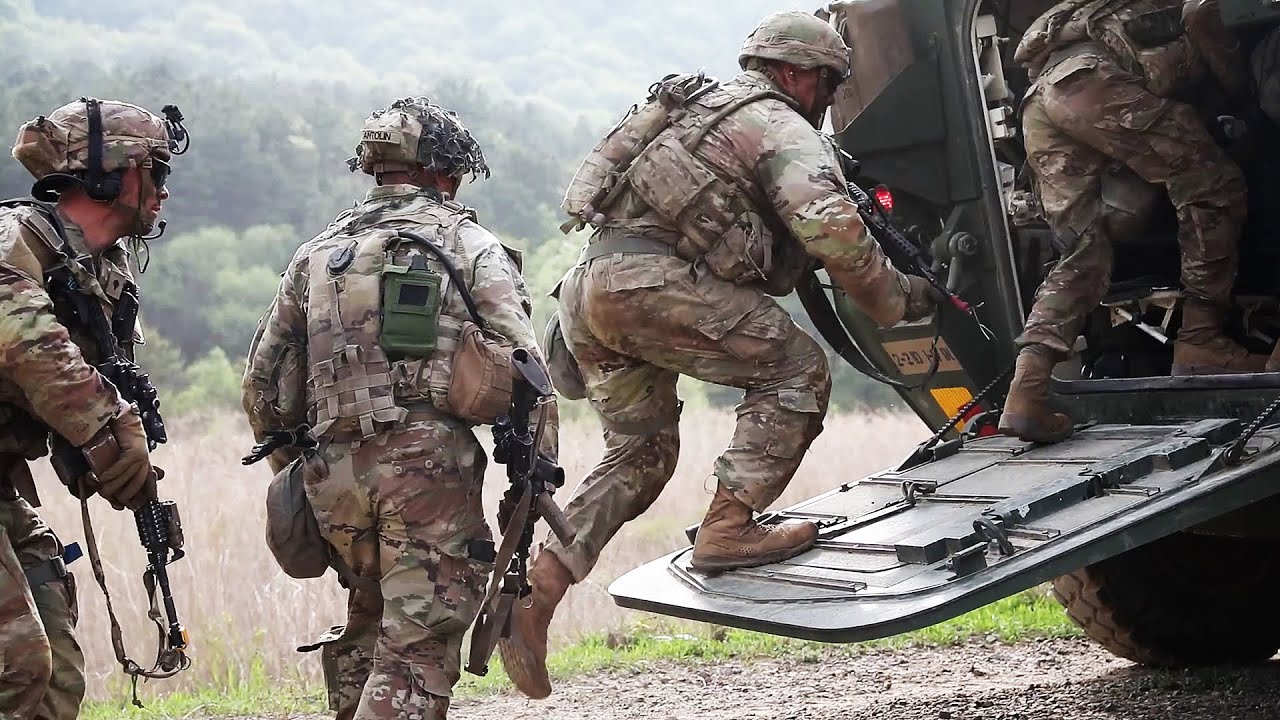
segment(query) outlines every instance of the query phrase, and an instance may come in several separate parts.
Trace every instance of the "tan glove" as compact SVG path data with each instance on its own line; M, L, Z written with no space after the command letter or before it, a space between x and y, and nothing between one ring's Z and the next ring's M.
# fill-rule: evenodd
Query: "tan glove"
M909 322L919 320L930 315L943 298L942 294L923 278L916 276L910 275L906 277L909 283L909 290L903 320Z
M97 487L97 492L117 510L138 508L156 495L155 485L158 475L151 465L145 433L135 406L128 405L82 448L88 460L94 477L90 482Z

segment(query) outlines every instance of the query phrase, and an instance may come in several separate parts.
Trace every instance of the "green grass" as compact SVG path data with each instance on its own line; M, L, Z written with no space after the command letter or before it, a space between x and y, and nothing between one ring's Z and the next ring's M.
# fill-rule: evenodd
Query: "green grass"
M913 646L944 646L975 640L1009 643L1033 639L1075 637L1081 634L1047 592L1037 589L1018 594L935 626L896 637L849 645L832 645L791 639L729 628L662 619L650 619L636 623L623 632L592 634L550 656L548 663L553 679L562 680L585 673L632 668L655 662L711 662L772 657L791 657L800 662L819 662L823 657ZM148 719L246 715L269 716L304 712L325 713L322 689L301 685L283 686L251 668L237 684L229 684L225 690L212 688L196 693L177 693L148 702L145 710L122 708L122 702L88 704L81 716L85 720L106 720L110 718ZM455 691L463 698L494 694L511 686L495 655L490 673L483 678L465 674ZM120 697L128 697L123 688Z
M596 671L632 668L643 663L666 661L709 662L771 657L794 657L800 661L814 661L831 654L851 654L878 649L918 646L943 646L979 639L1010 643L1032 639L1078 637L1081 631L1068 620L1061 607L1043 590L1036 589L1015 595L940 624L899 636L857 644L835 645L793 639L723 627L659 619L645 620L620 633L593 634L549 657L547 666L554 680ZM509 687L509 681L496 660L487 677L464 675L456 690L460 696L486 695Z

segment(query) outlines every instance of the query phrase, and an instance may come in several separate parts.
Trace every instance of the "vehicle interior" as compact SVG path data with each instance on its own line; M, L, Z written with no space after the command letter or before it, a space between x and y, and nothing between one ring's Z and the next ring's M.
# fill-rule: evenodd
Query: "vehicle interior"
M1115 230L1113 274L1110 291L1088 323L1080 343L1080 379L1151 377L1169 375L1181 301L1176 216L1162 188L1150 186L1118 163L1110 183L1104 183L1104 196L1112 187L1146 208L1135 221ZM1280 286L1280 244L1275 241L1280 225L1280 208L1273 200L1280 189L1280 174L1274 161L1280 151L1280 128L1261 111L1255 101L1247 108L1205 107L1206 125L1212 128L1214 115L1235 117L1233 129L1248 128L1232 140L1220 128L1214 133L1220 144L1245 172L1249 193L1248 220L1241 239L1234 308L1228 320L1228 333L1254 352L1267 354L1280 336L1280 313L1275 290ZM1024 30L1055 2L1051 0L985 0L979 4L975 26L977 59L990 114L1014 130L1020 126L1019 103L1029 85L1027 73L1012 58ZM1035 291L1056 258L1052 234L1031 200L1032 174L1026 167L1020 132L992 132L995 156L1006 182L1004 199L1023 304L1029 309ZM1272 28L1267 23L1233 30L1247 59ZM1266 71L1266 62L1253 62L1254 76Z

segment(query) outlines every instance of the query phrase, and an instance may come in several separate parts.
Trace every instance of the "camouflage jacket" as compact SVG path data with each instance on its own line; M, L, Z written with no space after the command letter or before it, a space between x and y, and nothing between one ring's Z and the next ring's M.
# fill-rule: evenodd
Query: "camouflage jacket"
M1038 17L1025 32L1015 51L1014 60L1026 67L1033 78L1050 73L1055 67L1081 55L1104 54L1126 71L1142 80L1147 89L1158 96L1191 100L1204 91L1203 81L1210 77L1229 95L1237 98L1247 92L1247 69L1237 41L1222 23L1218 0L1062 0ZM1039 85L1033 84L1028 95Z
M312 283L310 263L315 251L331 243L335 234L352 225L375 225L386 229L420 230L440 216L441 204L412 185L391 185L371 188L363 203L339 216L326 231L299 247L283 276L276 298L259 324L250 350L242 387L242 403L256 438L261 440L267 431L289 429L303 423L315 425L316 411L307 378L309 325L325 318L308 318L309 294ZM472 219L463 219L456 229L461 257L451 258L463 277L470 280L469 290L482 317L507 345L526 348L540 358L532 325L530 294L517 265L518 255ZM393 362L390 373L397 378L413 373L421 359L404 359ZM554 456L556 427L549 421L546 449ZM461 303L461 295L446 289L445 310ZM286 451L270 458L276 471L293 456ZM395 385L396 402L403 400L403 383ZM411 389L410 401L422 400Z
M56 318L44 273L64 262L51 226L34 207L0 208L0 453L16 453L32 460L46 454L49 429L76 445L85 443L112 418L121 399L116 389L90 364L101 361L83 328L67 328ZM89 257L80 228L62 217L70 249L79 256L72 270L81 285L97 296L108 320L126 284L133 282L124 245L117 243L96 257Z
M750 103L718 122L692 152L718 175L741 190L774 227L774 276L786 279L769 291L783 296L791 291L812 257L821 261L832 278L865 312L882 325L893 325L904 314L909 286L904 276L892 267L875 240L869 235L847 193L844 179L831 139L820 132L786 102L771 97ZM648 215L656 227L666 225L632 190L625 191L609 212L610 216L633 218L642 223ZM737 88L778 90L766 74L748 70L725 84Z

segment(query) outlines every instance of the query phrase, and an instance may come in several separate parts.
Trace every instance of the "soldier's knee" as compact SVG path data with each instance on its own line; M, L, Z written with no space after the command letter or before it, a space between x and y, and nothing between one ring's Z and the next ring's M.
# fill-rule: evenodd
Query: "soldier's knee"
M435 657L438 645L463 636L478 612L492 564L439 552L433 549L425 549L408 556L403 554L381 581L384 599L380 643L398 657L415 657L425 652L428 656Z
M826 415L832 388L832 380L828 362L825 354L818 345L810 340L811 347L806 347L802 353L798 353L794 356L798 361L798 372L785 387L810 394L817 406L817 414Z

